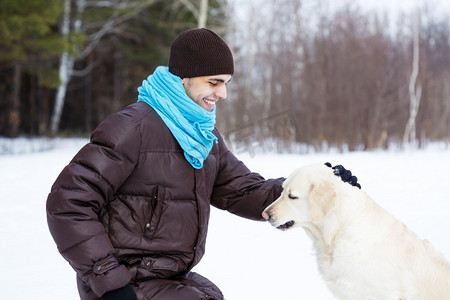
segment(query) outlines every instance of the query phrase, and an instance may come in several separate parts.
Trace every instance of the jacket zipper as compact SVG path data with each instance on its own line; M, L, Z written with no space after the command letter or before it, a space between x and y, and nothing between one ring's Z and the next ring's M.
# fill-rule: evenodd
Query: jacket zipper
M154 231L153 230L157 227L154 225L152 225L152 221L154 216L157 205L158 199L158 188L157 186L153 195L152 199L149 200L149 210L151 210L149 214L148 213L149 217L148 221L145 226L146 230Z

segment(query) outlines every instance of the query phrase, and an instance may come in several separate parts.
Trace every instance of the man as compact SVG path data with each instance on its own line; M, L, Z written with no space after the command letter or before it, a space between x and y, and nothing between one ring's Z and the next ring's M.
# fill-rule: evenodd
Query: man
M90 142L81 149L59 175L50 192L47 202L47 216L49 228L61 254L76 271L80 299L142 299L173 300L224 299L221 291L209 280L191 271L204 254L211 205L249 219L262 220L262 211L281 194L283 178L266 180L258 174L252 172L228 150L215 126L215 103L227 97L226 85L234 74L234 65L231 51L221 37L207 29L192 29L180 34L172 44L168 67L159 67L139 87L138 101L105 119L92 133Z
M252 172L228 150L220 134L214 127L216 102L225 99L227 95L226 85L234 73L233 55L221 37L207 29L192 29L180 34L172 44L168 67L158 67L139 88L138 102L131 105L105 119L93 132L89 143L80 150L60 174L53 186L47 200L48 225L60 252L77 273L78 288L81 299L158 299L165 300L224 299L221 292L210 280L190 271L203 257L211 205L249 219L262 220L261 212L280 195L283 178L266 180L258 174Z

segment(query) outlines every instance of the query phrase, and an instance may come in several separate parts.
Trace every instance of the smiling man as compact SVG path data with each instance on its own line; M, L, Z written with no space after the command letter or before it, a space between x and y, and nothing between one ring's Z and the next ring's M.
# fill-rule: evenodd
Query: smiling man
M188 96L196 103L208 111L212 111L215 106L216 102L221 99L225 99L227 95L227 89L226 85L231 79L231 75L223 74L219 75L211 76L206 76L190 78L185 78L181 80Z
M221 300L223 296L219 288L206 278L191 271L204 254L211 205L249 219L262 220L262 211L281 194L283 178L266 180L258 174L252 172L228 150L219 132L215 127L216 103L227 98L227 85L234 72L233 54L221 37L212 31L202 28L189 30L179 35L172 45L168 67L160 65L139 87L138 101L105 119L92 133L90 142L82 148L60 174L53 186L47 200L48 225L60 252L77 273L79 295L81 299L115 299L198 300L202 299Z

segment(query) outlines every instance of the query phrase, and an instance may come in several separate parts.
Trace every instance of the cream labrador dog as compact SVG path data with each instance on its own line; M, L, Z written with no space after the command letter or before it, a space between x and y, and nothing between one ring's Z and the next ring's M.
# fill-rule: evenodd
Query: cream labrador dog
M324 165L313 165L299 168L284 181L282 195L263 212L263 217L278 229L285 230L295 227L302 227L312 240L316 254L319 270L327 285L336 298L349 300L362 299L399 300L443 300L450 299L450 265L443 255L434 250L430 242L421 239L401 222L375 203L365 192L346 183L333 173L332 169Z

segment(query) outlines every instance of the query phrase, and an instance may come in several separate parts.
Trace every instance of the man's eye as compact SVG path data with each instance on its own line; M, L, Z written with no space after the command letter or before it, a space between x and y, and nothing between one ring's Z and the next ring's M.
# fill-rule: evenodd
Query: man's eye
M212 86L216 86L217 84L217 82L210 82L208 83Z
M293 195L289 193L288 198L292 200L297 200L298 198L298 197Z

